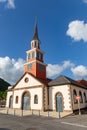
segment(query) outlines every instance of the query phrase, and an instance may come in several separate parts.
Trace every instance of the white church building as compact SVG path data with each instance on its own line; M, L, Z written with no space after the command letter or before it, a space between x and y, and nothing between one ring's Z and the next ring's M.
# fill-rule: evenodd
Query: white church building
M80 107L82 108L86 108L87 106L87 81L82 80L78 81L76 81L72 79L62 75L53 80L47 78L46 75L46 66L47 66L44 62L44 53L40 48L41 42L39 39L38 34L38 30L37 25L36 23L34 30L34 35L32 40L31 41L31 49L26 52L27 54L27 60L25 64L24 65L24 73L23 75L14 86L8 88L6 104L6 108L18 109L27 110L38 110L45 111L49 109L50 110L54 111L58 111L58 107L59 101L60 98L61 107L61 111L70 111L77 110L78 108L78 102L76 99L77 96L81 97L80 98Z

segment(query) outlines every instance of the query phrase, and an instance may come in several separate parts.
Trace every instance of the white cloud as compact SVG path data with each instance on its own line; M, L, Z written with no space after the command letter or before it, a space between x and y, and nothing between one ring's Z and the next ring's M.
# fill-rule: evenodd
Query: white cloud
M5 3L5 8L11 9L15 9L15 5L14 0L0 0L0 3Z
M8 0L6 7L10 9L10 8L15 9L15 7L14 0Z
M0 57L0 77L4 79L10 83L13 84L15 84L23 74L23 66L25 62L23 59L19 58L18 60L12 59L7 56L5 57ZM69 61L65 61L62 63L62 65L55 64L57 65L48 64L47 69L47 76L50 77L55 76L59 74L66 69L70 67L72 67L75 65Z
M68 26L68 30L67 30L66 34L76 41L84 40L82 41L87 42L87 23L83 22L85 21L76 20L71 22L70 22Z
M23 66L25 62L24 60L20 58L16 60L14 59L12 59L7 56L5 57L0 57L0 77L12 84L12 85L16 83L20 78L23 74ZM48 64L47 69L47 77L50 77L51 78L56 76L60 74L62 74L60 73L67 69L71 69L71 71L76 78L87 78L87 67L82 65L76 66L76 68L73 62L72 64L72 62L68 60L69 61L65 61L60 64L53 64L55 65L51 64Z
M5 58L1 57L0 58L0 77L4 79L10 83L13 84L17 82L22 74L23 74L23 66L25 62L23 59L19 58L18 60L12 59L11 59L8 57L3 57Z
M79 65L79 66L72 68L71 69L71 70L73 74L76 78L82 78L80 79L85 78L87 78L87 67L82 65Z
M75 65L69 61L65 61L61 64L63 65L53 64L55 65L49 64L48 63L47 70L47 76L50 77L60 74L61 72L70 67L73 67Z
M87 3L87 0L83 0L84 3Z

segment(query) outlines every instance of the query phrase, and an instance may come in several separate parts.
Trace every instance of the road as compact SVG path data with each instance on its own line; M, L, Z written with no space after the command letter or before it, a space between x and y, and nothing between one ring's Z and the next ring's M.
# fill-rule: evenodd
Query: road
M87 115L77 115L64 118L60 119L51 118L43 117L34 116L20 117L15 116L7 115L0 114L0 130L78 130L76 129L83 130L87 130Z

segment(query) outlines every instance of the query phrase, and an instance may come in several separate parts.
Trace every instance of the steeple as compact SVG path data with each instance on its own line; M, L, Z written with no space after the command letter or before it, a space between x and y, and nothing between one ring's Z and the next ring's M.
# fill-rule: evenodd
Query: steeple
M35 23L34 32L33 39L31 41L31 48L36 48L40 49L40 43L41 43L38 36L38 31L37 22Z
M35 23L34 34L32 41L33 40L39 40L38 35L38 30L37 23Z
M35 25L34 31L34 35L32 40L31 41L31 49L26 52L27 54L27 60L25 64L24 65L24 73L27 72L28 72L38 78L42 79L46 79L46 64L44 64L44 60L43 55L44 57L44 53L40 48L40 43L41 43L38 37L38 33L37 22Z

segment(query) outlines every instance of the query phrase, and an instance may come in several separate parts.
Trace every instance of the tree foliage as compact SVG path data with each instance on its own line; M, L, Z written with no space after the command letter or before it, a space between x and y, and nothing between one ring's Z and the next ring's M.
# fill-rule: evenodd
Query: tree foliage
M7 92L5 91L9 88L7 87L10 86L10 84L4 80L0 78L0 98L2 99L6 99Z
M6 90L4 93L4 91L0 91L0 98L2 99L6 99L7 94Z

